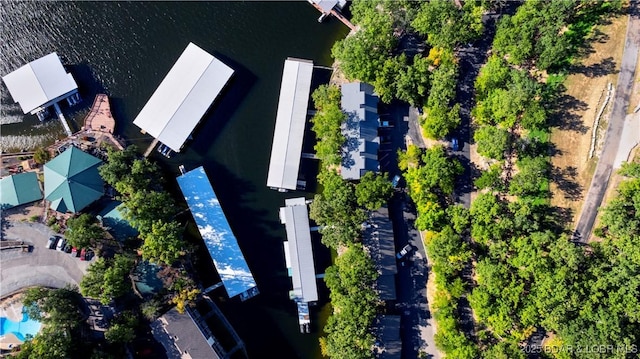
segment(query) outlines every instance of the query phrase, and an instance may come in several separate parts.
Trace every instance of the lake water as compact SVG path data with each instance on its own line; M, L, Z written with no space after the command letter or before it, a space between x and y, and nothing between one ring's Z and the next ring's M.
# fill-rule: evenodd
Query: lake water
M194 133L194 140L187 143L185 151L169 160L153 155L170 175L178 175L177 165L184 164L188 170L204 164L262 294L242 304L234 300L221 303L221 307L244 341L251 357L310 358L318 356L318 333L299 335L295 306L288 298L290 283L286 273L282 243L285 236L284 227L278 222L278 207L284 204L284 199L298 194L283 194L267 189L265 185L283 64L287 56L311 59L318 65L331 66L330 48L334 41L345 36L349 29L334 19L322 24L317 23L319 12L306 2L132 2L4 2L0 3L0 73L4 75L24 64L56 50L75 78L85 101L81 109L67 112L74 127L87 111L96 93L103 92L110 96L116 124L116 132L143 151L152 139L141 134L132 121L189 42L193 42L220 59L236 71L234 77ZM13 105L4 83L0 88L2 108L0 113L2 136L38 135L50 140L62 135L61 126L55 120L40 124L34 116L22 116L19 106ZM202 281L208 285L216 281L206 257L196 263ZM328 70L315 69L314 83L328 80ZM319 249L319 271L325 270L328 254ZM177 194L175 183L169 176L168 187Z

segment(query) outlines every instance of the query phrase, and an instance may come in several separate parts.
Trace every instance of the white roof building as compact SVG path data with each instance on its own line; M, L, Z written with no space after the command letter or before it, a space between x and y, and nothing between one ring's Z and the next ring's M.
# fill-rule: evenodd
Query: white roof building
M280 218L282 223L286 225L287 241L284 242L285 258L292 278L293 286L293 297L303 302L312 302L318 300L318 292L315 273L315 269L306 201L304 197L285 199L285 207L280 207Z
M313 62L308 60L289 58L285 61L283 73L274 134L267 181L267 186L274 189L283 190L296 190L306 120L309 100L313 67Z
M208 109L229 80L235 71L202 49L190 42L187 47L134 120L134 124L176 152L179 152L185 142Z
M54 52L25 65L3 77L3 79L12 97L21 107L24 114L30 113L34 114L58 101L77 93L77 85L71 74L66 72L56 52Z

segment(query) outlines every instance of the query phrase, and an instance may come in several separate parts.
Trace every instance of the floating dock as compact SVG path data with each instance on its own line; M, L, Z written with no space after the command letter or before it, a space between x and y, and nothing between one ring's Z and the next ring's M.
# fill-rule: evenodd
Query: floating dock
M270 160L267 182L267 187L283 192L298 189L298 176L310 93L313 68L313 62L309 60L290 58L286 58L284 65L281 86Z
M141 129L143 133L149 134L174 152L180 152L185 142L211 105L228 82L235 71L193 43L189 44L135 119L133 123Z
M302 333L309 333L310 318L309 315L309 303L318 301L318 293L315 270L315 266L311 239L307 203L305 197L285 199L285 207L280 207L280 220L286 226L287 240L283 244L285 255L285 259L289 275L292 279L292 284L293 288L290 292L290 297L297 305L300 329Z
M177 181L215 266L220 276L229 298L239 296L243 301L258 294L258 288L241 250L203 167L202 166L178 176Z

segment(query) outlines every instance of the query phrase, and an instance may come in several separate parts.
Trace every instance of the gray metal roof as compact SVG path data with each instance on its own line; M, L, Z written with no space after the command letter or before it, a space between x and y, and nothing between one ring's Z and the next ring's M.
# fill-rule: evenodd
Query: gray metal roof
M281 86L270 160L267 182L269 188L296 190L297 181L308 106L313 68L313 62L309 60L289 58L285 60Z
M179 152L182 146L213 102L229 80L235 71L202 49L190 42L186 48L135 119L134 124L176 152Z
M359 180L367 171L379 171L379 164L377 154L380 141L378 134L377 96L373 93L373 87L368 84L356 82L341 85L342 96L341 101L343 111L347 114L347 119L341 129L346 138L341 166L341 174L344 179Z
M376 287L381 299L386 300L396 300L395 275L397 273L396 252L394 237L393 226L389 216L387 208L383 207L375 211L372 211L369 218L366 223L366 227L363 233L364 242L367 247L379 274Z
M181 315L174 307L151 324L153 334L157 341L161 343L167 351L167 356L171 359L181 359L194 358L192 359L207 358L216 359L220 358L212 346L213 342L216 339L212 337L206 338L203 333L198 327L188 312L188 311Z
M3 79L14 101L19 103L24 114L26 114L38 109L42 106L51 104L55 100L62 98L77 91L77 85L71 74L66 72L56 52L54 52L29 63L10 73L3 77Z
M311 240L308 213L305 197L300 198L285 199L285 207L280 207L280 216L281 222L286 225L287 240L285 246L287 265L291 270L291 274L293 285L293 291L295 296L305 302L312 302L318 300L318 294L315 271L314 259Z
M380 352L377 358L386 359L401 359L402 343L400 336L400 327L401 317L396 315L381 315L376 318L375 324L376 338L379 343L378 348L377 348Z

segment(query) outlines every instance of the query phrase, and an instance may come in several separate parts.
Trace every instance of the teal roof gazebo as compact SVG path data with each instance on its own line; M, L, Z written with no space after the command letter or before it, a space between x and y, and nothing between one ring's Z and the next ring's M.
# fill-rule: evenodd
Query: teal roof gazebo
M24 204L36 201L42 199L43 197L37 178L36 172L27 172L5 177L0 180L0 209L7 209Z
M103 185L103 181L98 172L98 168L102 162L100 159L86 153L75 147L71 146L61 154L56 157L44 165L45 199L51 202L51 209L61 212L78 212L101 197L104 191Z

